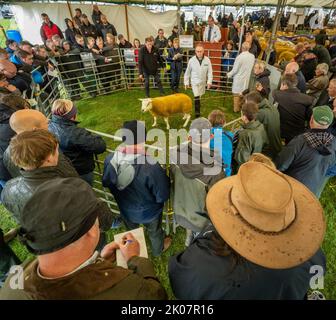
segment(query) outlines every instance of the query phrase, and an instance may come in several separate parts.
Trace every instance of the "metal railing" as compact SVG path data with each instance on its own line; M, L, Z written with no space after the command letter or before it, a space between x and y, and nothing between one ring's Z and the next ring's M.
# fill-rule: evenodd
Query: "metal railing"
M115 151L108 147L104 153L100 155L95 157L94 181L93 188L97 195L102 201L106 202L110 209L113 213L120 214L120 212L116 201L110 191L103 187L102 183L104 160L111 153ZM170 195L168 200L165 204L163 212L163 220L165 224L165 229L167 234L169 234L170 227L170 223L174 224L173 225L173 231L175 232L176 228L176 224L173 218L172 195L172 187ZM122 141L121 137L100 132L95 130L87 129L89 131L94 134L98 135L105 139L107 145L110 145L117 141L118 142ZM234 131L240 123L241 118L239 118L225 124L224 126L225 130ZM168 157L167 162L160 163L162 167L166 169L167 175L170 176L169 152L167 152ZM145 144L145 148L157 151L163 151L163 148L162 148L148 144ZM168 148L171 149L177 146L172 146ZM186 141L180 143L186 143Z
M55 68L56 76L50 75L47 68L43 67L39 67L34 70L43 71L43 85L37 85L33 84L32 91L32 97L37 101L38 109L49 115L51 106L54 100L59 98L80 99L84 99L101 95L113 93L124 90L139 89L143 88L144 84L139 77L137 62L137 58L134 53L132 60L130 57L129 52L135 49L124 49L114 48L110 51L108 56L104 56L91 53L83 53L67 54L56 57L50 59ZM232 50L231 56L226 56L226 50L206 50L206 54L212 62L213 72L213 87L208 91L217 91L231 94L232 80L227 78L227 74L232 68L237 52ZM163 57L165 68L160 68L160 77L164 89L171 88L171 74L165 53ZM182 73L180 77L180 87L183 87L183 77L189 60L194 54L194 50L183 50L182 69ZM152 78L149 83L152 88L156 86Z

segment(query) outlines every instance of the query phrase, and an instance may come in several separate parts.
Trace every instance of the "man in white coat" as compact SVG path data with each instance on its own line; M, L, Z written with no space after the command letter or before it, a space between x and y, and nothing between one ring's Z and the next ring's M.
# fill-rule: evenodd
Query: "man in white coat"
M245 41L242 45L242 53L238 55L234 63L232 70L227 74L228 78L233 78L232 92L234 97L234 112L240 112L242 103L241 95L244 90L248 89L251 73L254 66L255 60L255 56L249 52L250 44Z
M200 117L200 98L205 92L205 86L209 89L211 88L212 80L213 80L212 65L210 59L204 55L204 47L200 44L198 44L195 49L196 55L189 60L188 65L186 71L184 75L184 80L185 90L189 87L191 82L192 90L194 95L195 113L195 118Z
M211 16L209 16L208 21L208 26L205 28L203 36L203 41L214 43L216 43L220 41L221 39L221 33L220 28L216 25L215 24L214 18Z

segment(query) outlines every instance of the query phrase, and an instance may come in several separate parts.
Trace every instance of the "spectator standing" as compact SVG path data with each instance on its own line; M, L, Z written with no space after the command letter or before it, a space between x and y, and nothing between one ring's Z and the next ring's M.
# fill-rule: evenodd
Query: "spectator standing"
M146 97L149 97L149 84L150 76L154 76L154 80L158 87L162 96L164 94L160 78L159 67L163 68L163 61L160 55L158 50L153 46L153 42L151 37L147 37L145 40L145 45L139 49L139 76L141 80L144 80L145 84L145 91Z
M329 79L328 74L329 68L327 64L326 63L322 63L322 64L317 65L315 72L315 77L308 82L306 86L307 87L307 91L306 93L311 96L315 98L314 104L317 102L322 92L327 89L327 88L329 84Z
M254 31L252 29L247 31L246 31L244 39L246 39L243 41L249 43L250 47L249 52L253 54L256 57L254 58L258 58L258 57L261 52L261 48L260 44L258 40L254 35Z
M206 203L208 214L213 224L201 232L186 250L170 258L168 268L169 278L174 295L177 299L242 300L254 299L267 300L277 299L284 300L304 300L311 283L311 268L315 265L326 266L326 259L320 247L324 237L326 227L322 208L319 202L304 186L295 180L282 174L268 165L256 162L249 162L241 166L237 175L220 181L211 188L207 196Z
M76 45L76 41L75 36L81 34L79 29L74 27L74 25L71 19L67 18L66 17L65 21L67 28L65 31L65 38L68 42L69 41L72 46Z
M213 137L210 142L210 150L216 150L220 154L222 158L223 166L225 172L225 176L227 177L231 176L232 170L231 165L233 149L233 137L234 137L233 133L228 130L224 130L225 120L225 115L222 111L218 110L214 110L209 114L208 119L210 122L212 127L211 129L211 133Z
M85 129L77 126L79 122L76 121L77 109L70 100L62 99L58 99L53 103L51 120L49 126L49 130L58 138L61 151L70 159L73 165L80 176L80 177L91 185L93 184L94 155L103 153L106 149L106 142L100 137L92 134Z
M18 46L17 42L15 40L7 39L6 42L6 46L5 50L7 51L10 56L14 54L15 51L17 50Z
M329 53L327 49L322 45L315 42L313 42L312 45L312 50L315 55L316 55L318 64L325 63L326 63L330 68L332 64L331 62L331 58Z
M316 106L327 105L332 109L333 109L333 104L335 100L336 96L336 79L331 79L330 81L327 89L322 91L322 92L317 102L316 101Z
M83 16L82 12L80 8L76 8L75 11L75 17L74 15L73 20L75 24L78 28L81 28L82 22L82 16Z
M257 90L263 97L268 98L270 93L270 79L269 79L271 72L266 68L266 64L262 61L257 61L254 66L253 72L254 70L254 75L251 88L253 90Z
M94 38L95 40L100 34L100 33L94 25L90 23L88 18L86 14L83 14L80 19L81 19L81 24L80 29L83 36L87 38L90 37Z
M190 59L186 70L184 76L184 84L186 89L191 85L194 97L195 117L200 117L201 111L201 106L200 97L205 94L205 88L210 89L212 84L213 76L212 69L212 65L210 60L204 53L204 48L201 44L197 44L195 50L195 56Z
M182 73L183 67L183 53L182 48L179 47L179 41L177 38L173 40L173 47L168 50L168 56L167 61L171 62L170 63L171 81L171 89L175 92L177 93L179 91L179 87L180 79Z
M259 109L257 104L252 102L244 103L241 111L243 124L242 129L237 132L238 140L237 145L235 149L234 159L238 167L238 168L244 163L248 161L250 157L253 153L261 153L264 148L268 143L267 135L263 125L257 119Z
M94 4L92 8L93 8L92 15L92 20L96 28L100 31L101 19L102 13L99 9L98 5Z
M210 222L206 217L205 203L206 195L210 188L218 181L225 178L221 156L217 151L214 152L210 150L211 129L211 123L205 118L200 117L192 121L189 132L188 143L181 144L170 153L172 175L174 182L174 196L173 207L176 220L177 223L187 229L186 245L189 245L196 234L201 231Z
M229 40L226 45L226 48L223 53L222 63L223 69L224 72L228 72L232 70L234 63L235 59L237 56L237 51L234 51L234 45L233 41Z
M64 37L59 27L50 20L48 15L46 13L42 13L41 16L41 17L43 21L40 31L41 38L44 43L54 35L58 35L63 39Z
M103 36L104 41L106 41L106 35L109 33L116 37L117 35L117 31L113 24L109 23L107 19L106 15L101 15L101 21L100 30Z
M273 159L274 159L281 150L282 146L280 130L280 116L277 107L270 103L268 99L264 97L257 91L252 91L244 97L246 103L252 102L258 104L258 111L256 119L263 124L268 138L268 145L264 146L263 153L265 154Z
M173 28L172 33L168 38L168 40L169 40L173 41L174 39L179 37L179 30L177 25L176 24Z
M254 55L249 52L249 47L250 49L249 43L245 42L242 45L242 53L237 56L234 63L233 68L227 75L228 78L233 78L232 92L234 96L233 98L234 106L234 112L239 112L241 108L241 96L242 92L248 88L249 83L252 70L254 65L255 59Z
M104 247L100 255L96 250L99 237L98 207L99 203L93 190L79 178L58 178L45 183L39 187L24 208L22 236L26 239L26 244L31 252L38 258L23 268L23 290L15 290L10 284L13 280L9 277L0 293L0 299L38 300L45 299L51 300L70 299L112 300L117 299L167 299L166 294L155 274L152 263L148 259L139 257L140 249L139 243L131 234L127 234L122 243L111 243ZM115 250L119 248L128 265L129 270L115 266ZM94 278L96 281L87 281Z
M297 77L293 74L282 76L280 90L275 90L272 92L274 101L278 103L278 108L280 116L280 121L281 137L284 139L286 144L296 136L304 132L306 127L306 121L310 120L311 112L311 108L314 98L305 94L301 93L297 87Z
M194 30L193 29L192 34L194 38L194 42L198 41L202 41L203 40L202 35L201 27L199 25L195 25Z
M139 39L135 38L133 42L134 51L136 64L138 67L139 56L139 52L141 47L141 43Z
M0 73L0 193L8 180L12 177L11 176L5 166L3 160L4 154L9 144L10 140L16 133L11 129L9 122L10 117L15 111L27 108L30 106L17 92L16 87L8 83Z
M169 181L164 169L146 154L144 144L146 140L146 130L143 123L135 120L124 122L123 129L123 138L124 144L106 158L104 163L103 186L108 187L115 198L119 206L122 218L128 230L138 228L140 224L144 224L150 238L153 255L158 256L171 245L171 238L164 238L164 232L162 228L162 213L163 207L169 196Z
M291 140L289 144L283 148L276 161L277 167L279 170L301 182L318 197L322 192L321 188L325 179L328 168L336 164L336 138L328 131L328 127L332 124L334 117L332 110L327 106L320 106L313 109L313 113L310 119L310 129L306 132L297 136Z
M287 75L295 74L297 78L297 87L300 91L301 93L305 94L306 92L306 81L302 73L299 69L299 67L298 63L294 62L291 62L287 64L285 68L284 74Z
M157 37L155 39L154 44L155 48L159 50L160 55L162 55L164 49L168 46L168 42L167 38L164 37L164 33L163 29L160 29L159 28Z
M216 43L220 41L221 39L221 33L220 28L216 25L213 17L209 16L208 21L208 25L205 29L203 35L203 41L211 42L212 43Z

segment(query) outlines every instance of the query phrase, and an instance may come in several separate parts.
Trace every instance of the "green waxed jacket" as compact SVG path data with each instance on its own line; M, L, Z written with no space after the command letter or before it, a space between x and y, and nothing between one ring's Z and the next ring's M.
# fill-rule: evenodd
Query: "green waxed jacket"
M234 158L238 165L238 167L249 160L250 156L254 153L261 153L263 149L268 142L268 139L263 125L257 120L255 120L243 125L243 129L239 133L238 142Z
M148 259L139 257L133 257L128 262L128 269L116 266L113 261L98 257L95 262L84 267L79 270L61 278L53 279L44 279L39 276L37 272L38 260L33 260L24 267L23 277L24 281L23 285L24 289L16 289L11 287L14 275L8 277L2 289L0 289L0 300L106 300L146 300L167 299L166 292L156 277L153 265Z
M266 155L274 159L278 153L282 150L282 146L280 132L280 116L277 107L272 104L270 104L268 100L264 99L259 105L259 111L257 115L257 120L264 125L264 128L266 132L269 143L264 147L263 152Z

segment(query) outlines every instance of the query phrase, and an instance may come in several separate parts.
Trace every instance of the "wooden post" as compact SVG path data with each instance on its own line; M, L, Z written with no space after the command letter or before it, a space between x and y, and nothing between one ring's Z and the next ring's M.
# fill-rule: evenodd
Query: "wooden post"
M127 40L131 42L129 30L128 15L128 6L127 4L123 5L125 6L125 12L126 24L127 36Z
M71 20L73 21L73 15L71 5L69 1L67 1L67 4L70 15Z
M278 2L275 15L275 19L273 23L272 29L272 33L270 39L267 51L266 62L265 60L266 64L268 64L270 57L270 55L277 37L276 34L276 33L278 29L278 25L280 21L279 17L282 6L284 5L286 0L278 0Z
M245 23L246 7L246 0L244 0L244 4L243 15L242 23L240 32L239 45L238 52L240 52L242 43L243 35L243 34L245 30Z
M180 34L181 26L180 10L180 0L178 0L177 3L177 22L178 30L178 34ZM182 26L183 28L184 30L184 26Z

